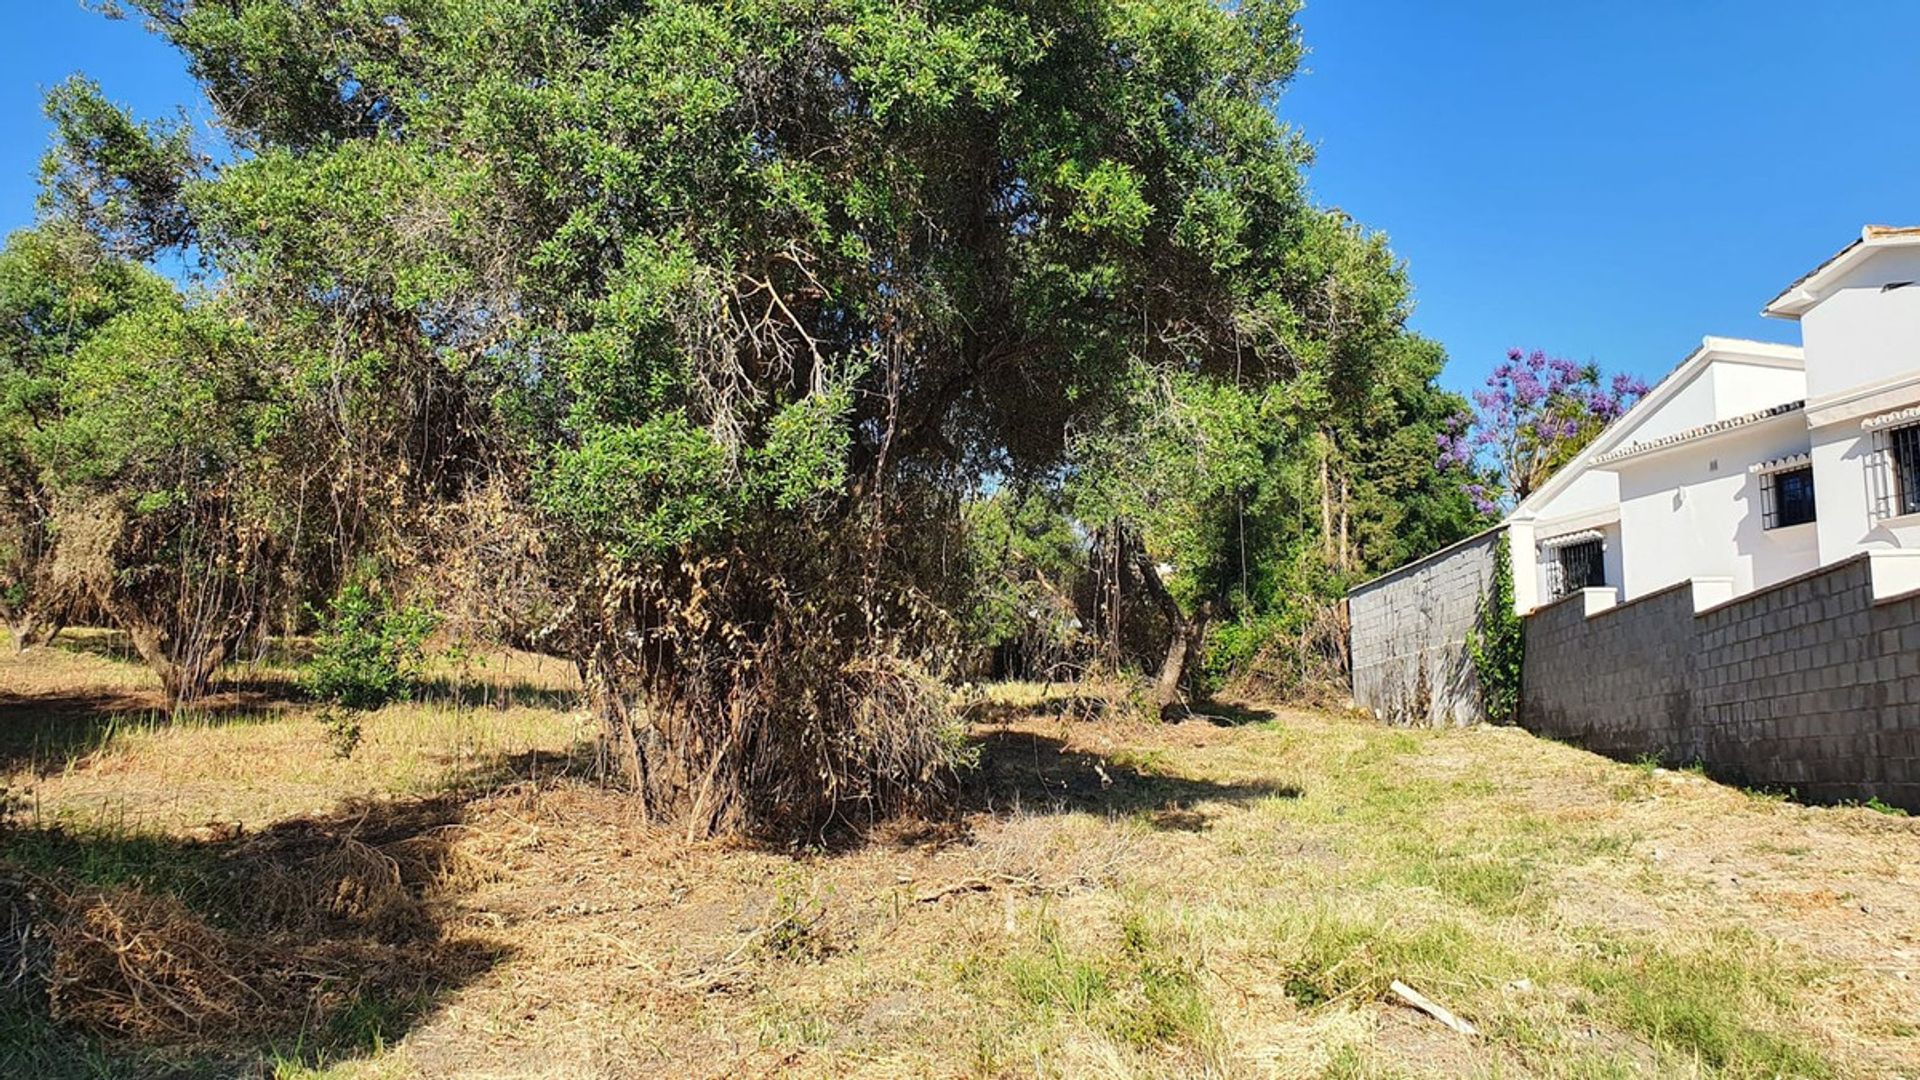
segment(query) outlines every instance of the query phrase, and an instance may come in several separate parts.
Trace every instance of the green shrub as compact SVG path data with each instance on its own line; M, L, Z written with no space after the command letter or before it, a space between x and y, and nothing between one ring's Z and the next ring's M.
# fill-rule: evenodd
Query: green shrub
M424 643L437 624L437 616L424 605L395 606L386 593L366 583L355 580L341 589L322 616L316 651L303 681L308 694L336 710L367 711L411 696L425 659Z
M1209 628L1201 659L1201 683L1210 692L1219 691L1236 677L1250 670L1263 650L1278 637L1278 622L1271 618L1250 618L1243 620L1220 622Z

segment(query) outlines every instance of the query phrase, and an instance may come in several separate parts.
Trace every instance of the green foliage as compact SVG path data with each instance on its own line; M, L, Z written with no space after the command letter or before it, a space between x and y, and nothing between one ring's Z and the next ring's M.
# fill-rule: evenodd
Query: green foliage
M1597 1012L1646 1040L1661 1056L1731 1076L1820 1078L1836 1075L1833 1067L1812 1044L1758 1025L1754 1015L1781 1009L1806 977L1765 941L1745 932L1716 931L1698 949L1684 951L1604 939L1594 944L1591 957L1575 972L1580 983L1598 999Z
M1246 619L1221 623L1211 628L1204 653L1201 672L1204 686L1211 692L1226 686L1236 675L1251 669L1264 649L1280 635L1274 619L1270 617Z
M556 518L625 563L660 556L710 534L726 523L733 505L725 486L725 452L706 432L690 425L683 414L671 413L630 426L598 428L586 435L578 447L560 449L539 487L540 503Z
M56 147L42 162L42 206L67 220L82 223L122 256L142 259L189 242L193 231L182 193L200 163L190 147L189 130L184 123L141 123L105 99L98 84L76 76L50 90L44 108L57 133Z
M1384 238L1309 202L1302 175L1311 147L1273 111L1303 56L1292 0L1071 5L666 0L642 6L535 0L403 0L396 4L126 0L187 59L235 152L201 159L180 126L136 121L81 81L49 97L59 134L45 170L48 214L107 253L195 258L203 288L131 298L76 341L40 326L20 439L38 480L107 504L98 593L162 655L195 640L189 688L245 633L336 593L338 701L378 698L384 623L341 587L342 569L368 557L434 589L489 634L564 651L581 665L637 784L702 827L834 820L858 800L903 803L946 782L958 761L939 684L982 647L1014 647L1039 664L1086 652L1094 546L1129 555L1107 585L1155 582L1154 617L1191 643L1211 618L1235 623L1210 671L1227 672L1274 642L1300 651L1345 583L1469 528L1472 514L1432 462L1437 425L1460 407L1433 386L1441 352L1406 329L1411 291ZM155 619L184 577L213 569L220 617L185 634L187 608ZM1123 650L1147 647L1128 595L1102 618Z
M1908 817L1908 811L1902 808L1884 802L1874 795L1860 805L1866 808L1881 814L1896 817Z
M1107 949L1081 950L1070 945L1055 922L1043 919L1035 941L1006 959L1004 979L1016 1000L1043 1017L1060 1013L1139 1049L1207 1045L1219 1032L1188 940L1162 917L1139 910L1128 910L1120 918L1118 943Z
M66 419L63 402L73 394L74 357L89 341L127 312L149 310L166 302L171 290L158 276L135 265L106 257L93 237L67 224L52 223L13 234L0 254L0 614L17 625L56 618L70 599L52 573L57 488L48 474L44 452Z
M1481 608L1476 627L1469 633L1466 645L1476 674L1486 718L1494 723L1517 723L1522 699L1522 679L1524 656L1524 621L1515 608L1512 564L1509 538L1503 534L1495 540L1495 565L1493 577Z
M425 662L425 643L438 621L431 609L419 604L396 605L389 595L362 576L343 587L320 617L314 655L307 666L303 682L309 695L341 710L369 711L411 696Z
M270 410L263 408L251 336L218 301L182 294L151 271L111 254L101 238L60 219L13 237L0 261L0 535L0 592L29 616L55 625L80 602L123 626L177 703L198 693L256 615L271 541L252 488Z
M1086 547L1052 491L1036 486L1019 490L1005 489L971 502L965 507L971 583L964 638L990 650L1017 651L1018 656L1004 655L1001 674L1052 677L1058 665L1082 660L1084 637L1077 596L1086 574Z

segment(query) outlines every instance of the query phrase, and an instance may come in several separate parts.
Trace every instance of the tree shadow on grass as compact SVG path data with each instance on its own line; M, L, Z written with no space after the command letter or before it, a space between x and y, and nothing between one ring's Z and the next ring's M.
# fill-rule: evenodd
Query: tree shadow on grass
M134 728L155 728L176 725L231 725L267 722L280 718L287 710L308 707L296 685L280 677L249 676L243 670L224 673L208 695L182 708L170 710L159 690L98 686L31 694L0 692L0 774L25 770L38 777L60 772L75 760L102 749L114 733ZM423 683L414 696L420 703L470 709L489 708L502 711L513 708L567 709L579 705L579 692L543 687L523 681L453 683L442 679Z
M508 947L461 931L463 896L493 878L493 868L455 846L469 799L443 796L405 801L346 804L331 814L290 819L258 832L199 840L149 832L14 827L0 834L0 1076L222 1076L260 1072L264 1062L330 1063L365 1056L405 1034L447 995L509 957ZM530 762L504 759L482 765L469 792L521 774Z
M1071 748L1061 739L1029 731L1010 729L984 732L973 740L979 752L979 766L965 782L961 806L972 810L1094 814L1102 816L1138 816L1156 828L1197 831L1207 826L1206 803L1243 805L1269 798L1298 798L1304 793L1293 785L1269 782L1230 783L1177 775L1160 767L1152 750L1106 757Z
M1213 700L1208 700L1181 707L1178 716L1170 719L1202 720L1221 727L1236 727L1273 721L1279 715L1270 709L1247 704Z
M136 666L143 662L132 645L130 636L119 630L87 627L69 627L41 647L74 654L87 655Z
M422 702L445 703L468 709L489 708L504 711L518 706L562 711L579 707L583 696L579 689L542 686L527 680L513 679L504 681L482 677L460 681L442 675L421 682L414 691L414 699Z
M286 702L269 687L222 686L214 693L186 708L169 711L158 692L100 687L51 693L22 695L0 691L0 772L29 771L40 777L63 769L74 759L101 749L113 733L132 727L155 727L187 723L226 725L265 722L275 718Z

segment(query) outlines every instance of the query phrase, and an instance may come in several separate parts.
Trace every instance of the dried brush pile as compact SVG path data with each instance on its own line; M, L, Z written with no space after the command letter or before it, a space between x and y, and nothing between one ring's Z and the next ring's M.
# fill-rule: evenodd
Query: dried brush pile
M486 945L448 934L449 897L492 872L452 846L451 831L460 828L442 808L429 804L403 813L369 808L356 816L286 823L262 834L171 853L189 872L107 885L88 884L57 864L44 872L13 870L0 879L0 923L8 931L0 945L6 988L64 1029L147 1045L219 1049L281 1037L314 1047L349 1037L340 1023L355 1010L413 1011L441 988L483 968L494 958ZM54 852L87 844L87 837L42 836Z
M724 553L660 565L652 572L594 580L572 635L595 644L584 674L594 708L605 720L609 761L638 792L648 816L657 821L683 823L688 838L736 832L795 835L929 808L952 797L967 756L963 727L947 682L961 652L951 614L958 601L922 584L942 580L923 565L937 560L954 522L951 506L914 506L874 528L840 522L838 528L864 538L859 544L836 546L824 525L819 536L798 540L792 523Z

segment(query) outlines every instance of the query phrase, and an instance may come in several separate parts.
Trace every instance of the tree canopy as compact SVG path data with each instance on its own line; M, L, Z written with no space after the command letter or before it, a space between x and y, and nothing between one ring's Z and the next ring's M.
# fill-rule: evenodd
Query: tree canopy
M91 592L95 607L130 626L160 601L125 587L134 544L182 569L140 580L219 584L219 596L152 625L156 663L213 657L343 589L370 560L400 590L462 615L448 625L572 656L608 726L608 749L651 808L702 832L877 812L941 790L959 754L945 681L1045 604L1056 626L1151 617L1164 698L1176 697L1219 624L1297 634L1353 578L1460 535L1478 519L1432 448L1461 402L1433 387L1441 351L1405 329L1411 290L1383 239L1307 197L1308 143L1276 113L1303 54L1292 0L946 0L913 6L890 0L384 0L130 0L203 85L229 145L210 155L173 124L137 121L78 79L49 97L59 139L46 167L46 225L16 239L0 269L12 529L44 548L57 507L112 494L119 586ZM163 257L198 268L185 292L137 265ZM994 568L979 557L990 532L1028 556ZM86 250L40 285L36 250Z

